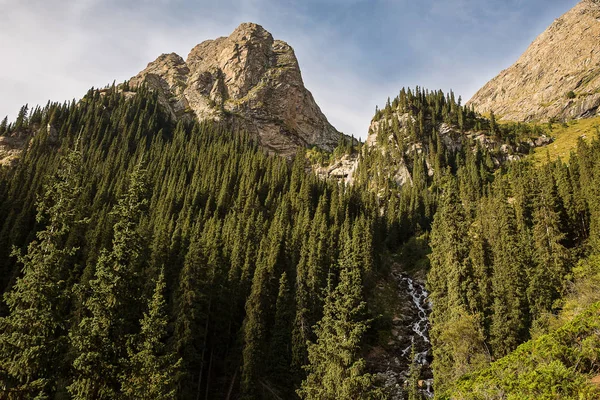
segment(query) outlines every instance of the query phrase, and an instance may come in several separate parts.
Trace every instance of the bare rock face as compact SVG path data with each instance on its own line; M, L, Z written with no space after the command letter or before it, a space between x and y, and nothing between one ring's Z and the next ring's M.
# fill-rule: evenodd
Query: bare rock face
M55 146L59 145L60 141L56 128L50 124L44 127L37 124L32 124L31 126L15 131L10 132L0 136L0 167L12 167L18 164L24 149L29 147L31 143L31 139L41 132L46 131L46 143Z
M145 83L159 92L161 102L176 118L196 117L200 120L224 120L258 137L262 145L272 152L287 156L293 155L300 146L314 146L330 151L337 145L341 134L327 120L315 102L313 96L304 86L297 59L292 48L285 42L273 39L272 35L260 26L252 23L243 23L229 36L203 42L193 48L186 60L175 54L163 54L129 82L133 87Z
M336 160L330 165L322 167L314 167L314 171L317 176L325 180L330 179L335 180L339 182L343 182L348 185L352 185L354 182L354 173L360 161L359 154L353 154L349 155L347 154Z
M399 187L413 184L413 162L418 156L428 152L430 144L422 138L416 139L410 135L409 124L417 122L415 117L409 113L404 113L399 110L394 110L390 114L371 121L369 133L360 155L356 160L357 165L353 166L352 173L359 170L358 177L363 163L374 159L368 156L378 153L374 164L366 165L370 175L384 176ZM475 152L481 149L486 149L492 162L497 166L523 158L535 148L545 146L553 142L552 138L543 135L525 139L513 144L505 144L503 140L488 131L467 130L463 131L457 126L446 123L438 123L434 128L439 135L440 143L450 155L462 150L468 150ZM337 167L343 165L344 159L331 163L330 170L323 170L329 174L320 174L320 176L336 178ZM434 167L425 158L424 163L425 172L430 178L435 174ZM379 190L377 179L372 179L367 183L371 189ZM396 124L398 131L395 135L389 130ZM352 180L346 182L350 184L360 178L350 175Z
M28 143L29 137L21 135L16 135L12 136L0 136L0 166L13 166L16 164L22 153L22 151Z
M536 39L514 65L503 71L476 93L468 103L481 113L492 111L503 119L520 121L580 118L593 117L599 113L600 99L600 0L582 0L579 4L557 20L543 33Z

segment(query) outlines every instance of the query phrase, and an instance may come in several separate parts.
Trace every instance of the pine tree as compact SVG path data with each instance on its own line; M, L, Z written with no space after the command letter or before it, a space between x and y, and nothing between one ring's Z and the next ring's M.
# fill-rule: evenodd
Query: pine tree
M0 136L5 135L3 134L7 133L8 125L8 118L6 115L3 120L0 123Z
M175 380L176 374L182 362L175 359L175 354L167 351L164 341L167 335L167 324L166 303L164 296L166 285L163 271L160 272L153 295L148 304L148 310L141 321L141 331L134 339L134 344L128 349L129 357L126 372L120 376L122 391L124 398L135 400L176 399Z
M14 125L14 130L17 131L27 127L27 122L28 111L29 109L27 104L21 107Z
M78 357L73 361L74 375L74 382L67 388L75 400L91 399L115 399L120 397L119 376L123 371L122 361L126 356L126 335L133 333L128 325L135 316L131 312L135 305L138 268L142 251L142 239L136 229L147 204L147 195L145 171L139 162L132 173L128 190L120 200L113 213L117 219L114 229L114 236L111 250L103 252L98 259L94 279L89 282L90 292L84 304L87 314L81 321L79 325L71 334L72 344Z
M301 251L300 259L296 267L295 298L295 317L293 322L292 339L292 368L295 376L298 377L302 376L302 367L307 363L307 356L306 345L309 340L311 325L310 321L312 316L311 310L310 291L308 285L308 268L307 264L308 252L307 248L308 244L308 238L305 238Z
M438 212L435 216L431 234L431 242L432 252L430 256L431 267L428 278L428 283L433 304L432 318L435 323L442 322L449 318L453 308L468 305L467 291L471 278L468 263L469 250L468 223L466 214L459 198L456 180L451 177L447 177Z
M9 310L9 315L0 319L0 368L3 372L2 383L3 388L17 394L17 398L44 398L56 390L57 378L65 372L62 364L67 346L67 319L66 306L70 297L66 282L69 272L70 259L77 250L66 240L77 224L77 202L81 193L82 157L78 150L72 150L63 158L56 177L53 182L46 186L45 194L38 204L37 222L46 224L45 228L36 234L37 240L29 244L26 255L15 252L19 262L23 267L23 273L14 286L4 297Z
M459 197L456 181L452 176L445 177L444 189L438 211L435 216L432 228L430 244L432 248L432 252L429 256L431 264L427 282L433 307L430 317L432 328L430 332L434 358L433 366L436 390L443 393L454 376L459 357L458 351L462 337L455 335L447 335L446 333L457 328L464 315L468 314L472 287L474 287L472 266L469 261L469 251L470 243L467 217Z
M492 290L494 299L492 308L493 312L490 332L493 354L498 357L504 356L514 349L527 338L527 329L529 325L528 307L526 293L526 265L524 256L516 227L514 210L507 204L505 195L500 195L497 201L490 203L494 210L494 225L496 229L490 241L492 249L493 259Z
M527 292L533 320L540 317L543 313L551 310L554 302L562 292L565 277L569 271L568 263L569 255L567 250L562 243L566 235L560 231L560 219L557 211L555 185L549 171L545 168L539 176L540 188L537 198L537 207L533 213L533 230L534 254L536 266L530 270L529 285Z
M270 345L270 365L271 373L276 383L282 388L289 387L289 384L291 376L290 372L291 358L291 329L294 317L293 310L293 297L290 288L287 273L283 273L280 279L279 288L276 305L275 323Z
M308 347L309 364L305 367L308 374L297 394L303 399L312 400L345 400L372 399L381 397L379 391L372 388L373 376L365 372L365 360L360 357L360 350L363 337L368 328L370 321L364 317L366 305L362 296L362 281L359 268L343 260L340 265L341 269L339 283L334 289L330 280L324 307L324 316L315 327L316 342L310 343Z
M484 321L491 313L492 296L491 281L492 272L491 253L489 244L485 236L485 232L483 226L484 221L481 215L480 209L475 220L471 227L469 234L471 241L471 247L468 261L473 274L474 280L468 291L468 300L469 308L474 312L484 316Z
M196 399L201 391L200 384L202 378L201 371L206 350L207 326L209 319L210 306L208 297L205 291L207 285L206 260L202 243L202 239L198 224L195 228L193 234L194 238L190 244L189 249L185 257L184 266L178 278L178 291L176 292L175 307L174 347L177 354L182 360L182 371L176 376L177 386L177 397L183 399Z
M283 200L278 208L276 217L272 222L268 234L264 238L260 247L258 264L252 282L251 292L246 303L246 318L244 324L244 340L242 378L242 391L245 399L256 399L258 384L264 373L266 365L268 352L266 339L274 316L274 307L277 297L277 278L285 270L284 247L288 227L287 224L289 207L287 201Z
M409 368L407 383L408 400L423 400L423 396L419 389L419 380L421 379L421 375L422 365L418 362L417 357L415 350L414 340L411 347L410 359L411 361Z
M490 114L490 131L491 135L496 135L497 131L497 124L495 115L493 111L491 111Z

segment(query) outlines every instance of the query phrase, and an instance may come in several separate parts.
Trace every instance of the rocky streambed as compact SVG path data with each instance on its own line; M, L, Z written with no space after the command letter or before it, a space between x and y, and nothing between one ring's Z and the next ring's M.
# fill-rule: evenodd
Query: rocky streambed
M411 363L412 346L414 345L414 361L422 367L419 382L420 391L428 398L433 398L433 377L430 364L432 360L429 333L429 315L431 306L423 283L401 272L395 271L390 275L393 280L393 285L397 288L398 304L400 304L398 315L394 315L391 322L391 334L386 343L373 349L369 355L368 360L380 383L390 394L390 400L401 400L405 398L406 387Z

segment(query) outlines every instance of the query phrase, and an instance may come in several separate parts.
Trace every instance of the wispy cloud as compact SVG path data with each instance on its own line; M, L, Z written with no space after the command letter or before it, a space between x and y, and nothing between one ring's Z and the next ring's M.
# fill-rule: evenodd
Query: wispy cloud
M364 138L376 104L382 105L388 96L394 96L402 86L420 85L434 89L453 89L465 99L501 69L509 65L539 32L555 18L575 4L577 0L495 0L484 2L473 0L427 0L420 2L403 0L306 0L302 2L287 0L224 0L218 1L166 0L0 0L0 55L0 114L14 115L22 104L44 104L48 100L61 101L79 97L91 86L100 86L130 78L161 53L176 52L184 57L194 45L206 39L227 35L241 22L250 21L262 24L276 37L287 41L295 48L306 84L329 119L339 130Z

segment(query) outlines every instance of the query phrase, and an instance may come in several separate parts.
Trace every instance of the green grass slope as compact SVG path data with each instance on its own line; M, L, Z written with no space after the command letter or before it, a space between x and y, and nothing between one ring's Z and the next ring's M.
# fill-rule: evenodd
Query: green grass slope
M518 400L576 400L600 400L600 388L591 382L600 372L600 301L589 306L586 310L554 332L541 336L522 345L511 354L495 362L488 369L463 377L457 382L450 398L458 400L490 400L495 399Z
M553 161L560 158L565 161L569 159L571 151L576 148L579 138L581 138L589 142L600 133L600 116L594 118L575 120L571 121L565 124L554 124L550 132L546 129L547 134L556 139L554 142L546 146L536 148L533 155L534 160L538 163L543 163L547 161L549 156L550 160Z

